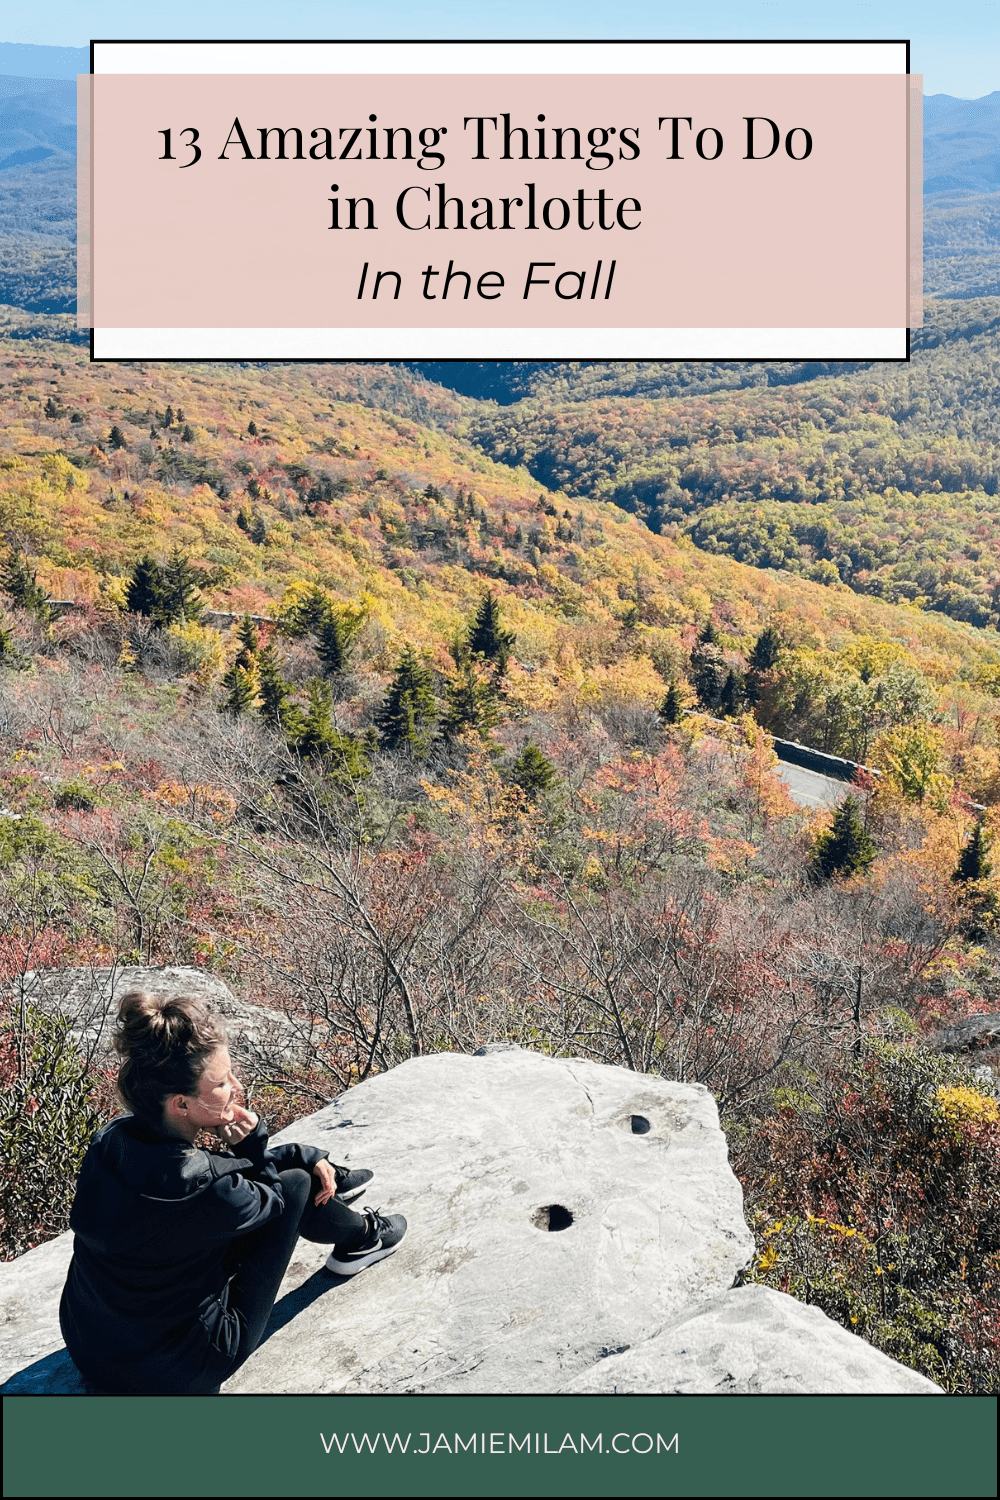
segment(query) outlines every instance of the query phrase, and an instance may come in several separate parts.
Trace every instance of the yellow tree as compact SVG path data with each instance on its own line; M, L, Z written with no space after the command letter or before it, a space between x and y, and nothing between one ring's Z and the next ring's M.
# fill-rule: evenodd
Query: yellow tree
M872 758L877 768L883 772L884 779L898 789L906 801L929 805L942 812L946 809L953 789L952 779L941 771L945 740L939 728L925 722L896 726L883 733L876 743Z

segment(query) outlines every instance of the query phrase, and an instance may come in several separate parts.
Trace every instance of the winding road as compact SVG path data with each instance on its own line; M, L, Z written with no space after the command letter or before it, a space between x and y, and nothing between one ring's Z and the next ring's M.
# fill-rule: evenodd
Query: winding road
M774 772L785 782L793 799L801 805L811 807L831 807L837 805L851 789L851 783L784 761L780 761Z

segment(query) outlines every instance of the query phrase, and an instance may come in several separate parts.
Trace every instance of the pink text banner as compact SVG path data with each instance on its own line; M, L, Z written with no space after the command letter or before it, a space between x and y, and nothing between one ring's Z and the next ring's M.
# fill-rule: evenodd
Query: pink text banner
M91 188L88 323L97 330L342 330L344 353L371 345L375 357L436 356L451 346L463 357L496 354L499 340L510 357L535 357L539 338L611 357L648 357L649 330L902 330L919 321L912 266L911 120L914 79L904 74L273 73L101 74L81 91L81 113L88 111Z

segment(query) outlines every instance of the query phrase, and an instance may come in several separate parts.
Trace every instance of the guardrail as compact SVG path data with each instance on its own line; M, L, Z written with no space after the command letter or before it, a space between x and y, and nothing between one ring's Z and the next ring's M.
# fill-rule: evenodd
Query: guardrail
M832 779L853 782L859 771L878 779L882 773L877 769L800 744L768 735L780 760L812 770Z
M200 617L201 623L218 628L229 629L243 618L243 612L220 611L205 608ZM88 605L85 601L48 599L47 604L50 610L57 616L86 609ZM274 618L251 613L250 617L255 626L275 624Z
M780 760L812 770L829 777L851 783L859 770L877 779L882 773L874 768L806 746L796 742L778 738L768 731L764 731L774 748ZM700 715L710 723L725 727L732 727L732 721L719 719L710 715ZM684 709L686 715L698 713L696 709Z
M799 743L782 739L765 730L780 761L814 771L832 779L852 783L859 771L877 779L883 774L879 769L833 755ZM985 806L962 796L962 802L970 811L981 812L986 810ZM731 721L718 719L708 715L702 715L711 723L722 726L731 725ZM692 709L685 709L685 714L697 713Z

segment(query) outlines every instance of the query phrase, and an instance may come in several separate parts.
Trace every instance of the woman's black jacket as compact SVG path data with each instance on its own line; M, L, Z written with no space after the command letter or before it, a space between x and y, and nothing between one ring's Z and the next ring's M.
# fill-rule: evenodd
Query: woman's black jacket
M178 1137L126 1114L105 1125L90 1144L81 1169L69 1223L76 1241L60 1308L60 1322L67 1349L80 1371L101 1390L149 1389L145 1376L154 1375L154 1389L168 1390L171 1367L187 1371L209 1347L226 1315L226 1286L238 1266L242 1238L283 1212L284 1205L278 1173L289 1168L311 1169L327 1152L290 1143L270 1149L264 1121L238 1145L239 1155L197 1149Z

